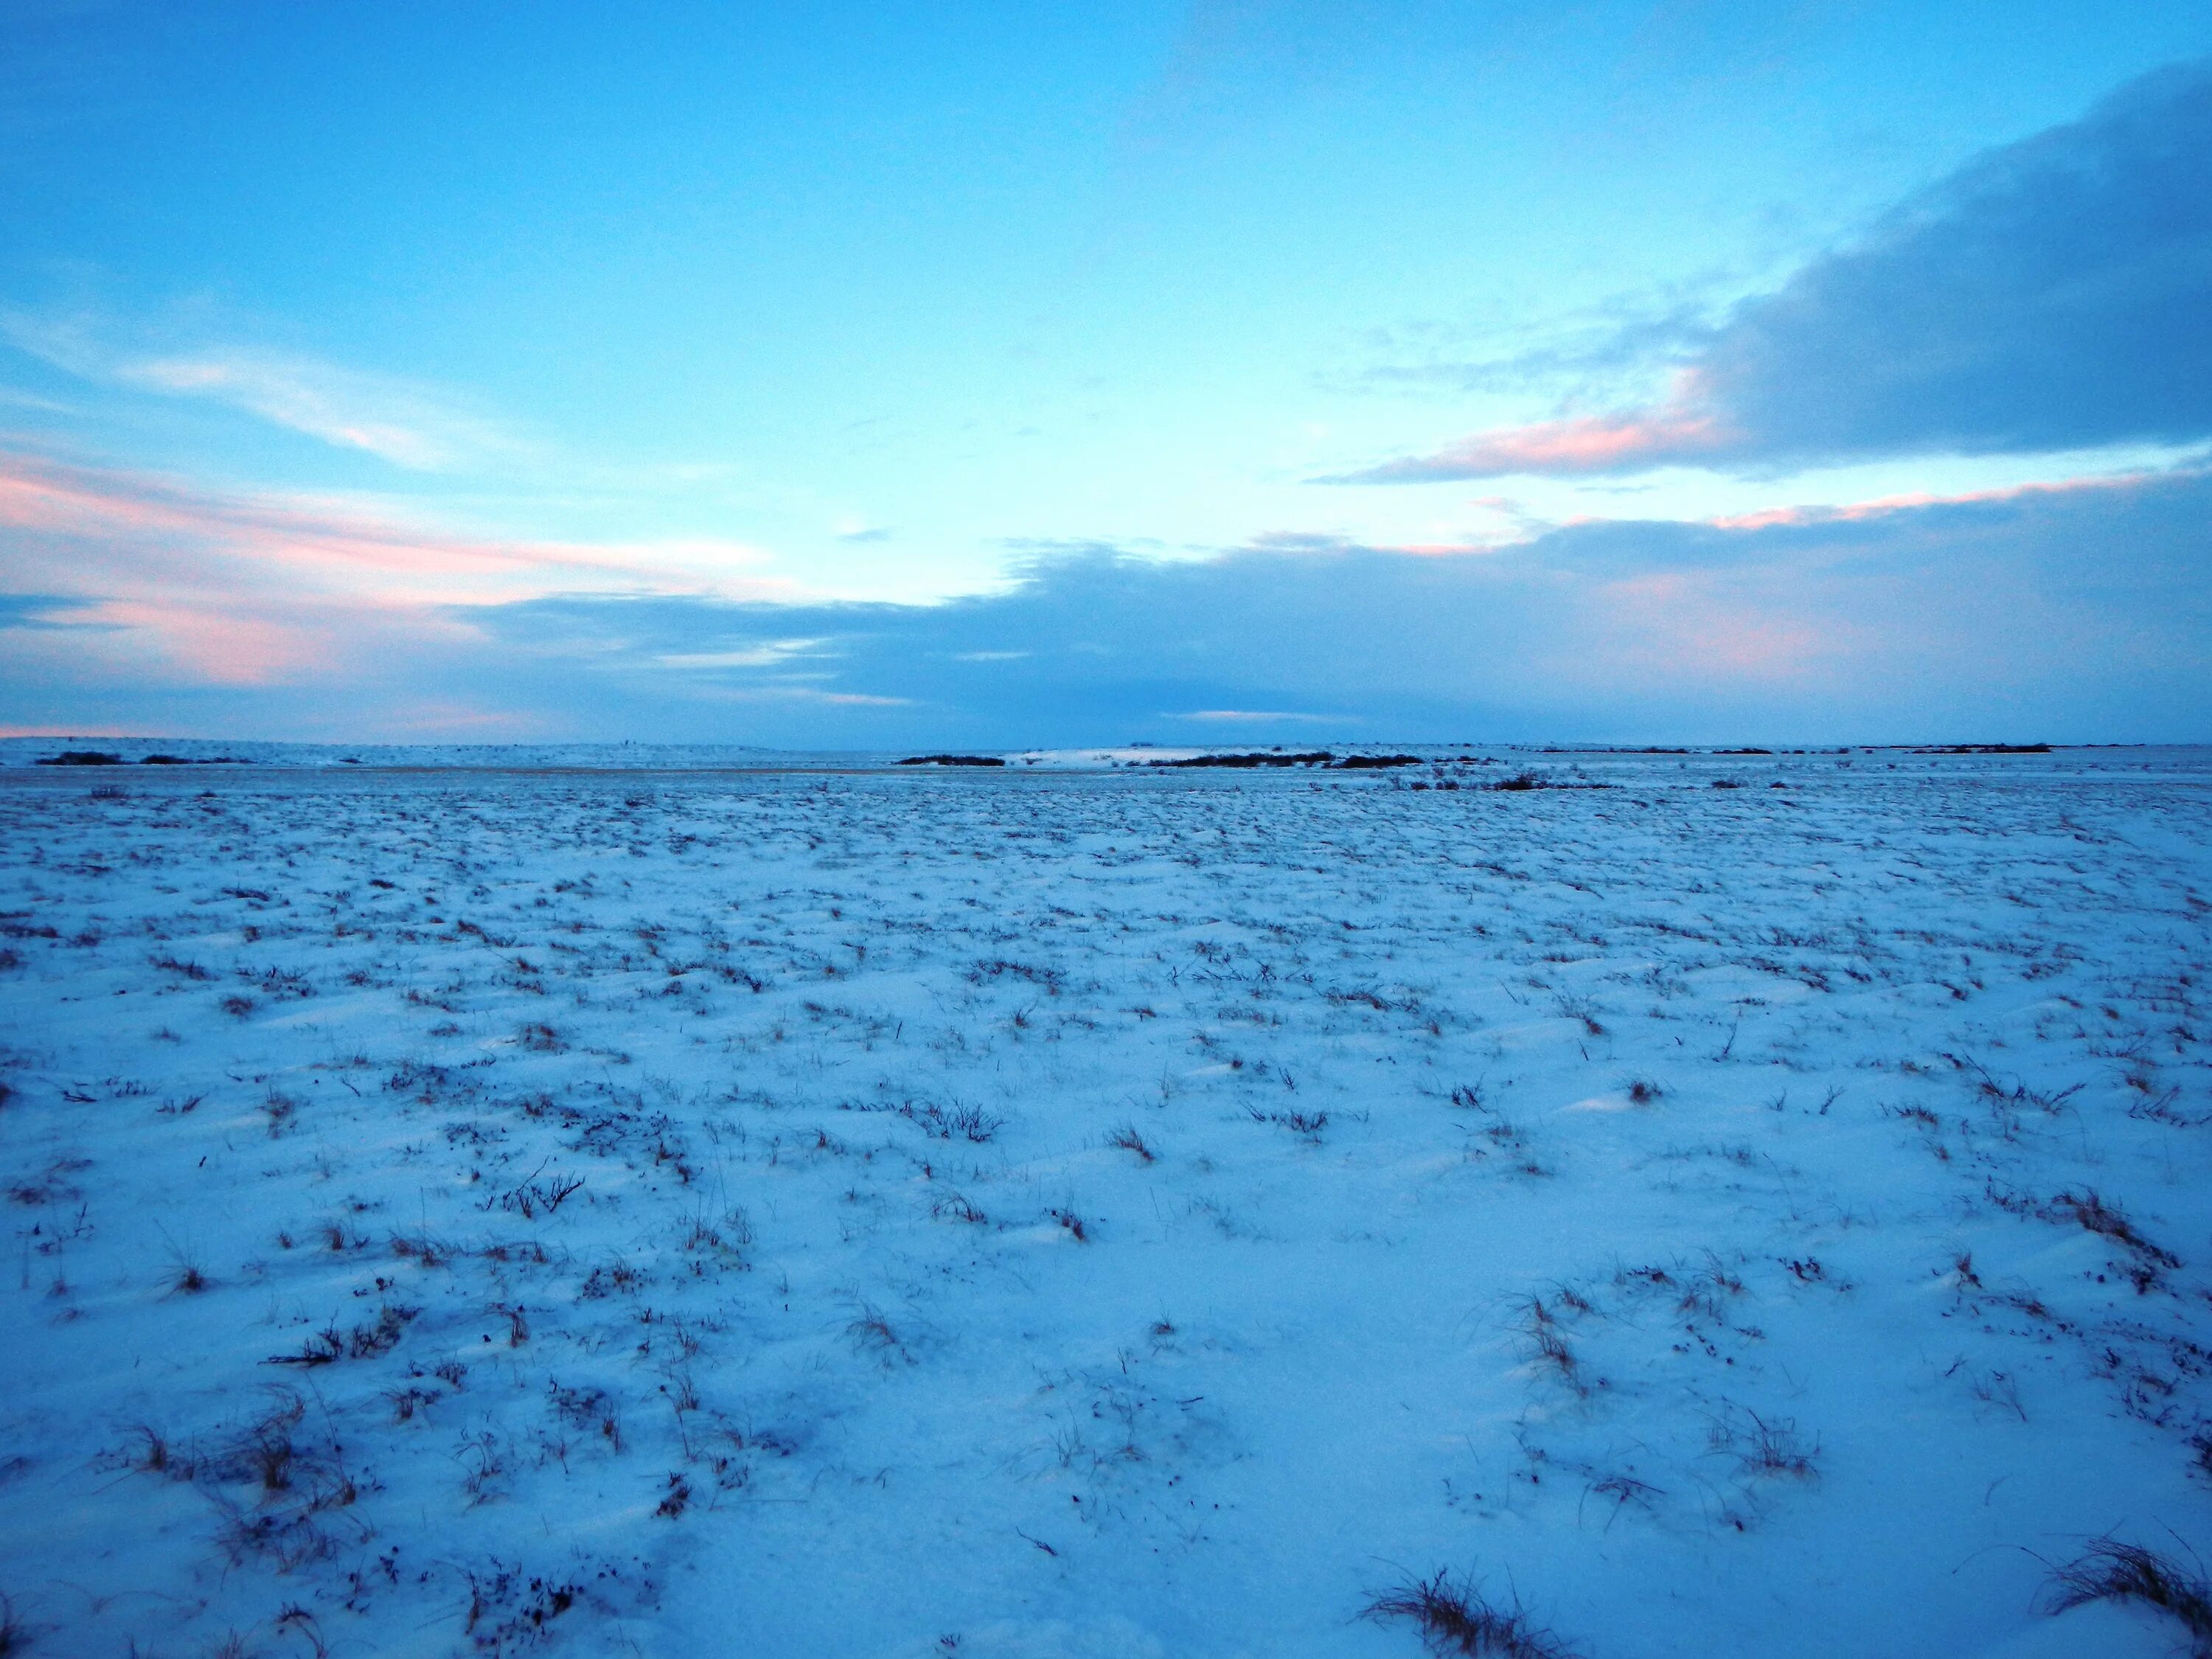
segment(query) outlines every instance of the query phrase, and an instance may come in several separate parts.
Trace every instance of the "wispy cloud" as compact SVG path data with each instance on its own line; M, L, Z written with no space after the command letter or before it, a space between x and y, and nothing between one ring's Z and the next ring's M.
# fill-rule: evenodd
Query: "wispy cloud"
M1395 392L1431 396L1455 393L1551 392L1586 405L1626 379L1642 380L1686 356L1711 337L1723 293L1741 293L1747 283L1741 274L1714 270L1685 283L1614 295L1594 306L1477 327L1429 322L1372 329L1359 342L1364 361L1356 368L1319 374L1316 380L1324 390L1358 392Z
M233 349L125 362L116 365L116 379L140 387L225 403L276 424L342 447L362 450L403 467L434 471L513 459L526 453L526 446L498 423L461 409L440 392L392 377L351 370L304 356Z
M38 595L36 614L16 625L99 625L159 648L185 674L226 684L286 682L357 654L357 645L374 637L387 647L398 637L448 646L465 628L451 611L561 593L670 592L730 599L801 599L801 589L763 573L764 555L744 544L705 540L599 545L470 537L422 524L375 503L270 492L221 492L143 473L88 467L31 453L0 451L0 574L12 588Z
M813 640L787 640L769 641L741 649L687 653L678 652L660 653L653 659L660 666L684 669L747 669L778 666L808 654L823 642Z
M1747 299L1688 346L1672 394L1651 407L1487 431L1435 451L1334 476L1323 483L1401 483L1532 474L1569 476L1626 472L1683 464L1753 471L1899 455L2042 453L2130 444L2185 447L2212 440L2212 64L2163 70L2113 94L2081 120L1985 155L1889 213L1860 242L1812 261L1775 291Z
M362 452L411 471L441 471L508 465L531 458L534 447L505 424L476 410L449 391L406 379L343 367L309 355L233 343L180 344L157 339L148 327L122 328L84 313L0 307L0 337L27 354L88 382L167 396L213 401L340 448Z

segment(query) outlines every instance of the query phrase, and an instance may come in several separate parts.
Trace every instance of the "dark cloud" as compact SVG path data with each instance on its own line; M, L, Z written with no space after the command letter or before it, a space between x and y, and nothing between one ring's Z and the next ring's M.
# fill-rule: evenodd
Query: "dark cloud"
M2033 734L2059 739L2212 737L2212 478L2193 472L1925 504L1779 513L1735 524L1596 523L1563 527L1506 550L1426 556L1304 538L1292 552L1250 549L1212 562L1167 563L1093 550L1039 563L1010 591L930 606L740 605L688 599L551 599L460 612L490 640L507 689L596 722L609 735L703 736L826 746L963 741L1000 745L1175 739L1214 742L1561 737L1814 739Z
M116 597L19 594L0 602L0 721L184 736L659 739L833 748L1063 745L1146 738L1213 743L1548 738L1850 741L1919 738L2212 738L2212 473L2180 471L1948 501L1770 513L1729 523L1577 522L1496 549L1394 550L1325 534L1279 533L1213 559L1172 561L1093 544L1040 549L1006 590L933 605L787 603L637 592L557 594L501 604L307 595L299 606L242 606L219 588L181 586L173 513L153 514L161 598L143 597L119 555L92 568L117 580ZM130 526L136 495L93 526ZM82 514L94 497L82 491L48 505ZM394 544L360 541L371 561Z
M1985 155L1887 216L1859 244L1810 263L1776 292L1745 301L1689 353L1678 393L1658 408L1484 434L1437 453L1387 464L1336 482L1415 482L1522 472L1601 473L1683 463L1745 470L1918 453L2037 453L2130 442L2192 443L2212 437L2212 70L2200 64L2169 68L2126 86L2077 122Z

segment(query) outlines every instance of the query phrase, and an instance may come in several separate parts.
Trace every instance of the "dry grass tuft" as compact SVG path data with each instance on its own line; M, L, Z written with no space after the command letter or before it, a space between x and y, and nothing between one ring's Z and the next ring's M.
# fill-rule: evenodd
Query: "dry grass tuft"
M1456 1583L1441 1568L1428 1579L1415 1579L1377 1597L1363 1608L1360 1617L1377 1621L1405 1619L1414 1623L1433 1654L1474 1656L1478 1659L1577 1659L1576 1651L1553 1633L1533 1625L1516 1601L1508 1607L1493 1606L1468 1579Z
M2191 1659L2212 1659L2212 1589L2201 1571L2191 1571L2145 1547L2108 1536L2096 1540L2079 1559L2055 1570L2046 1599L2046 1610L2054 1614L2096 1601L2133 1602L2155 1608L2175 1619L2190 1635Z

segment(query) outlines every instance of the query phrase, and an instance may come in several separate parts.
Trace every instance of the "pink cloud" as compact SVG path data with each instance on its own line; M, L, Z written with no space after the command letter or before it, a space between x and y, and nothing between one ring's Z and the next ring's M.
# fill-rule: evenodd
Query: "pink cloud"
M265 563L325 576L350 568L437 578L441 587L462 572L619 578L632 585L667 586L685 592L741 590L747 597L799 597L792 585L754 576L738 578L732 567L757 564L763 556L743 544L704 539L643 544L583 544L470 538L417 525L341 501L308 496L222 494L141 474L71 466L39 457L0 453L0 524L74 537L180 536Z
M1655 654L1678 673L1698 678L1800 678L1841 647L1832 621L1824 625L1810 617L1764 610L1737 594L1720 591L1709 575L1697 580L1674 574L1622 584L1613 597L1645 627L1662 617L1664 649Z
M1481 479L1510 475L1583 476L1632 471L1673 464L1705 462L1727 452L1739 441L1738 434L1705 410L1695 378L1685 374L1664 404L1648 410L1538 422L1481 433L1428 454L1409 457L1323 481L1337 483L1411 483Z
M1816 505L1776 507L1708 520L1717 528L1743 530L1864 521L1934 507L1994 504L2091 491L2133 489L2164 475L2146 471L2055 481L2034 481L2021 484L1951 494L1916 492L1834 506Z
M733 542L701 541L596 545L463 536L348 500L206 489L164 478L0 451L0 558L9 587L53 597L56 617L100 628L69 635L70 652L125 673L163 664L198 684L258 687L329 676L371 655L468 636L446 607L544 598L550 592L679 592L701 598L795 599L795 585L760 573L761 553Z
M1202 709L1166 715L1170 719L1224 723L1259 723L1287 722L1328 724L1358 723L1358 717L1290 711L1229 709Z
M445 608L589 592L773 599L805 597L792 584L761 573L762 554L739 544L705 540L599 545L462 536L356 501L270 493L221 492L149 475L70 465L41 456L0 451L0 529L12 530L4 564L9 586L53 597L58 617L106 629L72 636L82 654L109 658L118 670L150 658L205 684L253 685L312 680L365 656L469 636Z
M51 722L42 725L14 725L0 724L0 739L30 738L123 738L137 735L134 732L118 726L105 725L70 726L64 727Z
M319 663L331 663L342 655L331 629L296 614L261 615L169 602L115 600L94 604L73 618L106 626L152 642L169 665L193 680L228 686L265 685L294 680Z

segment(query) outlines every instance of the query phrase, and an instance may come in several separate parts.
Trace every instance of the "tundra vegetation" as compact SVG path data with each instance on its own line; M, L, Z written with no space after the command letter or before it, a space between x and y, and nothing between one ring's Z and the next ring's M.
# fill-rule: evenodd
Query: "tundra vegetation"
M1793 1655L2156 1654L2212 1639L2199 1545L2212 1510L2212 786L2203 755L1960 750L1909 756L1431 754L1374 765L951 769L974 757L844 775L438 773L169 766L0 772L0 1195L9 1226L0 1433L0 1648L36 1654L732 1652L838 1655Z

